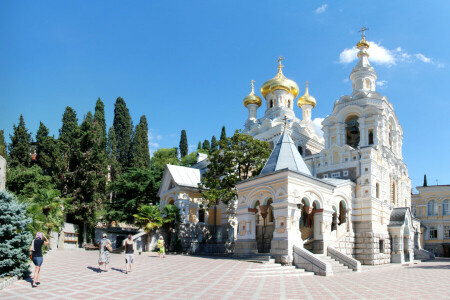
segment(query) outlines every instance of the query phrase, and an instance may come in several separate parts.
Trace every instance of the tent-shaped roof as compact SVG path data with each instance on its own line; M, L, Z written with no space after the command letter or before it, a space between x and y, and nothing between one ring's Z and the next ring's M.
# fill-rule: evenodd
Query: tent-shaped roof
M277 143L274 148L268 160L260 174L261 175L267 174L273 172L284 169L288 169L297 172L312 176L308 168L303 160L294 143L287 131L285 130Z
M198 169L180 166L177 166L168 164L167 167L175 183L182 186L198 188L198 184L200 183L200 170Z

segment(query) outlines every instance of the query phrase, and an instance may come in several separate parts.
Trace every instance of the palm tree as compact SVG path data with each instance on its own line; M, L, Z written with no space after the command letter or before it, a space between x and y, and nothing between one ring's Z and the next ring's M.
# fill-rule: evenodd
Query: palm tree
M173 250L172 235L173 232L177 225L181 222L181 218L179 208L174 205L170 204L164 207L162 212L163 216L163 220L164 226L165 224L168 229L169 233L169 239L168 243L171 250Z
M163 221L160 209L157 205L143 205L138 209L138 213L134 215L135 220L135 224L146 231L148 235L147 242L147 249L150 243L150 232L154 229L161 227L163 225Z
M64 220L64 207L65 199L59 197L61 193L57 190L51 189L43 189L38 191L37 195L32 198L31 204L29 204L27 210L29 215L32 216L32 223L28 226L32 232L36 232L40 231L45 232L50 236L51 231L59 232L63 226Z

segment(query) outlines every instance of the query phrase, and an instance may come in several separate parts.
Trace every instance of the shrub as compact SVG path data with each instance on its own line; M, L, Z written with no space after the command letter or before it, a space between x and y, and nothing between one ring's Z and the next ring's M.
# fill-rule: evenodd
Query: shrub
M5 191L1 191L0 194L0 255L0 277L16 275L20 277L27 277L29 274L29 268L28 264L29 256L29 250L32 239L32 237L27 228L31 221L31 219L26 217L26 206L23 204L19 204L13 195Z

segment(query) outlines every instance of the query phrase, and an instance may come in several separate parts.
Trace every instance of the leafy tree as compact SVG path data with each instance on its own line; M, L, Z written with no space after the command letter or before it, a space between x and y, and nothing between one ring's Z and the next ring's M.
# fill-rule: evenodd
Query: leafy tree
M4 130L0 130L0 156L1 156L6 159L7 159L7 146L5 140L4 134Z
M23 115L20 115L19 122L18 126L13 125L14 131L13 135L10 135L11 142L9 146L9 166L13 168L19 166L29 167L31 164L30 148L31 142L31 135L25 125Z
M163 222L165 226L168 229L169 233L169 239L168 244L170 249L173 249L172 236L173 232L178 224L181 223L181 217L179 208L174 205L170 204L164 207L162 211Z
M190 153L181 159L181 161L180 165L188 167L193 165L197 163L197 151Z
M211 153L217 150L218 146L218 143L215 136L213 136L211 140Z
M96 103L94 115L94 122L96 122L99 127L100 133L101 131L102 140L101 147L102 149L106 149L107 138L106 131L106 122L104 108L104 104L100 98L99 97Z
M59 140L63 142L66 145L70 146L73 141L75 132L78 127L78 121L75 110L69 106L67 106L63 114L62 122L62 126L60 130L59 131Z
M0 231L1 235L0 244L0 277L15 275L22 277L27 277L29 270L29 249L32 239L31 235L27 228L29 223L31 222L30 218L26 217L26 208L25 204L19 204L15 199L13 195L5 191L0 191Z
M148 136L148 126L147 121L145 115L141 116L139 124L136 126L134 138L132 143L131 156L131 162L130 166L136 168L150 168L150 153L148 143L149 145Z
M115 104L113 125L117 142L117 155L119 164L122 169L127 168L130 162L130 153L132 138L133 126L130 114L125 102L123 98L118 97Z
M143 205L138 209L138 213L134 215L135 220L135 224L139 227L143 229L148 233L147 244L147 249L149 248L150 242L150 232L154 229L161 227L163 223L161 212L158 205Z
M49 131L47 127L40 121L40 125L36 135L36 143L37 141L36 150L37 155L36 160L37 164L41 167L45 175L50 175L56 182L60 180L60 175L62 174L64 167L64 159L59 147L60 145L57 140L55 140L53 136L49 136Z
M55 188L54 182L50 176L44 175L42 169L38 165L34 165L33 167L27 168L22 167L10 168L7 173L6 188L10 191L14 193L20 200L26 200L33 197L38 194L40 189L46 189L50 190Z
M111 220L133 222L133 215L137 213L137 208L143 205L154 204L156 203L156 194L158 190L156 189L154 179L151 170L147 169L141 169L131 168L118 179L110 184L109 188L116 196L114 202L110 204L110 208L108 212L108 219Z
M220 146L221 148L221 144L225 143L228 139L226 133L225 126L223 126L221 131L220 140L219 147L221 150Z
M211 150L211 148L209 140L204 140L202 147L202 149L206 151L208 154Z
M188 156L188 144L186 132L185 130L182 130L181 133L180 143L179 146L181 158L184 158L187 154Z
M107 155L109 168L109 172L111 181L115 181L116 179L120 177L121 171L121 169L118 161L117 140L115 134L114 128L112 127L111 126L108 132L107 147Z
M92 114L88 113L85 119L76 133L76 138L74 141L73 151L70 158L69 169L66 175L68 184L68 192L72 199L70 212L75 219L83 225L83 242L87 243L87 228L95 225L97 221L99 212L101 211L104 200L106 189L106 177L107 171L106 154L103 148L101 150L102 136L101 128L97 124L93 122Z
M175 165L179 165L180 163L177 156L177 148L161 148L155 151L151 160L151 170L152 170L155 182L155 189L158 190L160 186L161 181L165 167L168 164Z
M64 213L63 211L65 206L65 199L60 198L60 191L53 189L41 189L29 202L27 209L27 215L31 217L32 221L29 226L30 232L36 232L40 231L48 234L52 231L59 232L63 226L64 220Z
M238 130L228 141L219 142L222 150L214 152L210 155L208 169L203 175L201 185L203 199L206 199L206 205L209 207L219 201L227 204L237 196L235 185L240 181L259 174L271 153L269 144L267 142L259 141L248 135L242 134Z

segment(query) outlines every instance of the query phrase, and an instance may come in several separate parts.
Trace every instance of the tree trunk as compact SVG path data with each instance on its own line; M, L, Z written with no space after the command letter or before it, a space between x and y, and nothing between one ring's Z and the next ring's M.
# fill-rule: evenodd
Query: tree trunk
M85 221L83 224L83 245L84 247L87 243L87 224Z

